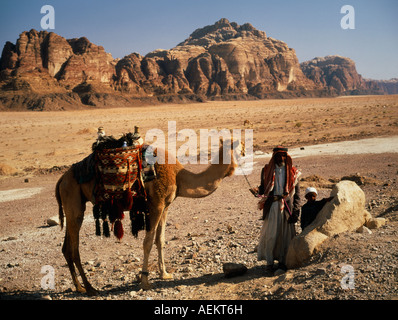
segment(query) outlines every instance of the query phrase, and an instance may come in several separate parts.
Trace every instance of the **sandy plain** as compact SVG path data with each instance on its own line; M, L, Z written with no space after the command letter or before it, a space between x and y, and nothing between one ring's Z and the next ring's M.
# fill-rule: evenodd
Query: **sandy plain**
M385 227L373 231L371 235L345 233L325 244L324 254L316 257L306 266L278 277L266 276L253 251L257 243L261 225L260 214L256 209L256 202L247 191L248 186L243 176L235 176L225 181L213 195L203 199L177 199L170 210L166 236L166 258L169 270L174 273L174 281L163 281L156 277L156 247L152 252L153 265L150 273L155 289L143 292L135 281L142 261L142 232L138 240L127 234L120 244L113 238L99 240L95 235L90 205L81 232L81 255L93 285L102 292L96 299L290 299L393 299L397 297L397 233L398 156L393 147L397 145L398 127L398 96L360 96L352 97L216 102L185 104L158 105L133 108L120 108L54 112L1 112L0 117L0 192L10 192L16 189L29 189L29 197L0 200L0 299L88 299L73 292L69 272L61 252L64 233L57 227L48 227L45 220L57 214L57 205L53 194L56 181L67 167L89 155L99 126L103 126L107 133L117 137L139 126L143 135L150 129L157 128L167 133L169 121L175 121L177 130L192 129L198 134L201 129L253 129L254 149L260 155L248 179L253 186L258 183L260 171L275 144L282 144L298 152L320 146L326 149L335 142L356 141L356 149L363 139L384 137L390 151L374 154L371 145L366 146L364 152L355 154L346 153L324 154L297 157L296 162L303 172L302 189L309 184L318 186L321 198L329 194L332 183L344 176L350 176L360 182L367 198L367 208L373 216L385 216L390 220ZM351 263L358 271L356 290L341 290L341 263ZM225 279L222 273L222 262L235 261L243 263L249 268L248 273L237 278ZM57 272L55 290L43 290L40 281L43 276L39 270L44 265L52 265ZM188 164L192 170L200 170L204 166Z
M19 171L28 168L49 168L55 166L69 165L80 160L90 152L91 145L95 141L97 128L103 125L107 134L119 137L124 133L133 131L135 126L139 126L143 134L150 129L157 128L167 134L169 121L175 121L177 132L183 129L193 129L199 135L199 129L253 129L254 149L269 152L278 143L289 147L311 145L327 142L350 140L356 140L364 138L395 135L398 131L397 124L398 96L366 96L354 97L350 96L337 98L269 100L195 103L189 104L160 105L134 108L97 109L76 111L52 112L2 112L0 119L0 127L2 134L0 141L0 163L8 165Z

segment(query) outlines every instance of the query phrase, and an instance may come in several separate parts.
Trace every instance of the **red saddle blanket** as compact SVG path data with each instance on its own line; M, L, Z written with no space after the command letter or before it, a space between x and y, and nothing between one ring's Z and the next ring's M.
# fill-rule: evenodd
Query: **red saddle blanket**
M124 233L121 221L124 217L124 211L130 211L130 218L132 222L136 220L137 214L148 212L146 204L146 194L141 175L142 165L142 158L141 154L142 146L130 146L122 148L95 150L95 164L96 185L94 190L95 202L93 210L96 223L96 234L100 235L99 219L102 218L103 222L104 235L109 237L108 224L108 218L115 235L118 239L122 238ZM132 231L135 236L137 232L132 224Z
M109 201L121 200L127 196L135 196L141 190L143 186L141 178L142 163L141 158L141 146L135 147L132 146L123 148L99 150L95 152L96 184L95 198L97 203ZM125 210L129 210L132 208L125 208Z

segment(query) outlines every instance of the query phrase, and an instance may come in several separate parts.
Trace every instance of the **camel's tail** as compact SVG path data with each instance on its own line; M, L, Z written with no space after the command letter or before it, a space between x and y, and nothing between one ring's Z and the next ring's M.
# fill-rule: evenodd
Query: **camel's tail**
M60 184L62 181L63 175L58 181L56 185L55 191L55 195L59 208L59 220L61 228L62 231L64 224L64 214L62 206L62 202L59 190Z

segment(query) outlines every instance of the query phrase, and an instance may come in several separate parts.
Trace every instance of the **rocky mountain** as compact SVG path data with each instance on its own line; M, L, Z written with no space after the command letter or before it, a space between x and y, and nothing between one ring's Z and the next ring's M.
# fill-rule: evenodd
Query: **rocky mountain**
M119 90L139 94L143 92L150 94L183 94L191 93L210 97L232 95L252 95L261 97L273 92L305 90L311 90L315 88L314 84L305 77L301 70L294 50L288 47L284 42L267 37L265 32L257 30L250 24L239 25L226 19L222 19L213 25L195 30L186 40L170 50L157 50L148 54L144 58L134 53L120 60L116 66L116 85Z
M93 44L85 38L67 40L59 35L51 32L32 30L21 34L15 45L10 42L5 44L0 61L0 85L1 89L0 106L11 108L21 107L31 109L62 109L82 105L84 97L78 94L85 88L95 86L97 92L113 92L111 86L114 80L115 70L115 62L111 55L101 47Z
M364 79L356 70L355 62L348 58L334 55L323 57L318 57L300 64L302 70L306 77L311 80L317 85L326 88L328 88L331 93L342 94L394 94L398 93L398 79L393 79L384 81L380 80Z
M339 93L349 90L353 90L360 87L362 84L362 77L357 73L355 63L351 59L335 55L319 58L315 58L309 61L304 62L300 65L304 74L318 85L324 87L328 87L335 90Z
M137 53L130 54L121 59L115 59L100 46L94 44L84 37L77 39L66 39L52 32L32 30L21 34L16 43L6 42L0 60L0 108L14 108L19 107L37 110L50 109L62 109L85 106L115 106L136 104L140 102L200 100L211 99L251 99L273 97L315 96L333 94L356 90L363 87L366 82L356 72L354 62L347 58L331 56L299 64L295 51L285 43L267 36L265 32L256 29L249 23L240 25L223 18L214 24L195 30L186 40L169 50L156 50L144 56ZM387 84L381 87L374 83L368 84L368 89L372 88L381 93L391 87Z
M23 32L17 41L16 46L8 41L5 45L0 62L0 75L4 90L18 90L22 89L38 93L59 92L65 92L76 87L79 84L92 81L104 84L110 86L114 76L115 64L114 60L110 54L105 52L103 47L94 45L85 38L67 40L57 34L44 31L38 32L34 29L29 32Z
M364 79L364 81L368 90L369 91L374 92L378 92L381 94L398 94L398 78L393 78L389 80L382 80Z

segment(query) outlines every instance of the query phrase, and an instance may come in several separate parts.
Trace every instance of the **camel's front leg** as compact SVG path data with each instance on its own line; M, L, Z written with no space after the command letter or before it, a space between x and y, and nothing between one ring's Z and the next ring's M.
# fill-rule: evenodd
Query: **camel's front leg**
M156 232L156 242L158 249L158 262L160 271L160 275L161 279L170 279L173 277L166 272L164 264L163 250L164 242L164 235L165 223L167 215L167 206L161 205L157 207L153 207L149 214L150 222L150 231L147 232L145 237L143 246L144 248L144 257L143 266L141 274L141 287L145 290L151 289L148 279L149 273L148 269L149 263L149 257L152 247L154 240L155 234Z
M172 274L167 273L165 266L163 250L165 241L165 229L167 214L167 208L165 208L157 229L155 241L158 251L158 263L160 275L161 279L166 280L173 279L173 278Z
M155 228L151 228L151 230L147 232L145 236L143 245L144 253L144 258L142 270L141 275L141 288L145 290L148 290L152 288L152 287L149 283L148 279L149 273L148 267L149 263L149 257L151 249L153 244L155 233Z

